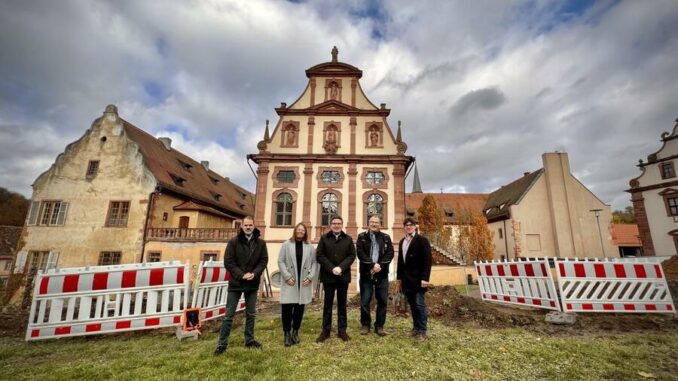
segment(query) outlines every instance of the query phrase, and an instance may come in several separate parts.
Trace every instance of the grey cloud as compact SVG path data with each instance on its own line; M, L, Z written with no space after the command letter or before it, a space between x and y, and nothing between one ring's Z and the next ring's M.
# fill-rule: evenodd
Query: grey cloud
M457 100L450 110L455 115L460 116L464 116L476 110L483 110L488 111L496 109L503 104L507 100L504 94L498 87L489 87L468 92Z

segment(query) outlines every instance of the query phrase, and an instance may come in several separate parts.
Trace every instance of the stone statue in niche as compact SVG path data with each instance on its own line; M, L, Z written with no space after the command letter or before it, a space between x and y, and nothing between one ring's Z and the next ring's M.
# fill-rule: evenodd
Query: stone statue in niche
M326 131L325 142L323 146L326 152L332 154L336 153L338 147L337 140L337 130L336 126L330 125Z
M339 88L337 83L335 82L331 82L330 87L330 99L333 100L337 100L338 98L339 92Z
M379 135L377 131L372 130L370 133L369 137L370 139L370 146L373 147L377 147L378 145L379 139Z
M295 146L296 144L296 131L292 128L288 128L286 132L286 136L285 145L290 146Z

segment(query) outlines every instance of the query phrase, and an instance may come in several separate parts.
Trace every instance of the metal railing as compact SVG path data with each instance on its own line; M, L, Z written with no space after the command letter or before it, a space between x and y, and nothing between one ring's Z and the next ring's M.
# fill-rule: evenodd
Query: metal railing
M225 242L236 235L238 230L234 228L148 228L146 238L150 241L220 241Z

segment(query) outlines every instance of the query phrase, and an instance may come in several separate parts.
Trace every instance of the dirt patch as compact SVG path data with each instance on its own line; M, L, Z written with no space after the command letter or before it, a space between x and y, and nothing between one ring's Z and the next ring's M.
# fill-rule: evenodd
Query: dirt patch
M548 334L581 335L651 331L665 331L678 329L678 319L675 315L645 314L641 315L619 314L577 314L577 319L575 325L553 325L545 322L545 315L550 311L527 308L508 306L496 303L484 302L482 300L461 295L452 286L432 287L427 294L427 305L430 317L438 319L447 325L488 328L498 328L523 327L538 333ZM678 289L678 284L674 284Z

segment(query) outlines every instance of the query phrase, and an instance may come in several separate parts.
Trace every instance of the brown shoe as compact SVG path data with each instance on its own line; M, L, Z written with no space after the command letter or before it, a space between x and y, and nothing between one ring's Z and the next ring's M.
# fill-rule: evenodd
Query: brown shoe
M316 343L321 343L325 341L330 337L330 333L327 331L322 331L321 333L316 340Z
M412 329L410 332L410 336L414 337L417 336L418 332L416 330Z
M342 341L346 342L350 340L350 338L347 334L346 332L340 332L339 331L338 336Z
M377 327L379 328L375 328L375 332L377 335L382 337L387 335L384 331L383 327Z
M362 326L360 332L361 335L365 335L369 334L370 330L370 327L368 326Z
M427 339L427 335L424 333L418 333L415 337L416 340L420 342L425 342Z

